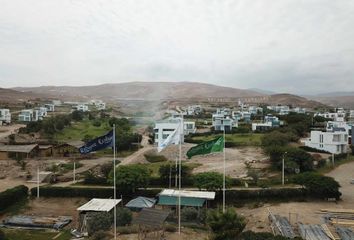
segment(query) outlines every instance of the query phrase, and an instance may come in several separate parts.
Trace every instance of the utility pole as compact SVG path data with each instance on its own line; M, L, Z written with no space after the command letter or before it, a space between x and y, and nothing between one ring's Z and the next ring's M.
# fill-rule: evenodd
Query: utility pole
M284 152L282 160L282 183L283 187L285 183L285 156L287 153L288 152Z

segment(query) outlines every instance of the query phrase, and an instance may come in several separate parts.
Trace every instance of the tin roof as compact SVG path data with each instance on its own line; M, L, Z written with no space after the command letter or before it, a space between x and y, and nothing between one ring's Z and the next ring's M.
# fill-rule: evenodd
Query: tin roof
M215 198L215 192L201 191L182 190L181 191L172 189L165 189L158 195L163 196L171 196L178 197L179 195L182 197L186 197L201 198L209 200L214 200Z
M88 202L77 209L79 211L88 211L103 212L107 212L111 211L114 207L116 205L120 203L121 201L121 199L115 199L117 200L111 199L103 199L93 198Z
M26 153L30 153L30 152L39 145L36 144L32 144L28 145L0 145L0 151L3 152L15 152Z

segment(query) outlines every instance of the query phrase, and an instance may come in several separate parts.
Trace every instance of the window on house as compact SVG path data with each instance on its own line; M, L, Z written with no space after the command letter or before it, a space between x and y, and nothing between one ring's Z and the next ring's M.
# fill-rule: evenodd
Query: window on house
M334 135L333 136L333 142L339 142L340 140L340 135L336 134Z

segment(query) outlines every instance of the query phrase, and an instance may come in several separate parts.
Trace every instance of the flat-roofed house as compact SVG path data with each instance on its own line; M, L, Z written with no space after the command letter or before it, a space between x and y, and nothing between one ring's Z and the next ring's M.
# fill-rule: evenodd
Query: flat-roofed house
M10 124L11 122L11 114L9 109L0 109L0 125L5 124Z
M163 191L158 194L158 205L165 206L175 207L178 203L178 199L180 195L181 199L181 206L198 207L202 207L208 202L206 201L214 200L215 198L215 192L202 191L198 191L182 190L181 191L172 189L164 189Z
M21 158L19 159L32 158L38 156L39 148L37 144L31 144L29 145L0 145L0 160L17 159Z

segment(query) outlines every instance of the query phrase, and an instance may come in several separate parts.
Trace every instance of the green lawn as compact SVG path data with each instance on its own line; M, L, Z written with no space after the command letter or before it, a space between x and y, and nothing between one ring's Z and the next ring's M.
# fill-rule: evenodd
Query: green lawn
M264 134L256 133L248 133L244 134L226 134L226 142L230 142L235 144L239 146L260 146L261 144L261 138L263 135ZM194 140L208 141L217 138L215 137L223 136L220 134L214 134L216 135L204 136L198 136L191 138Z
M93 121L87 120L82 120L84 121L72 123L72 125L68 127L64 128L64 130L59 133L55 134L55 139L59 141L79 140L83 139L85 135L88 135L94 137L102 135L107 132L111 129L108 123L109 122L102 122L101 127L96 127L92 125Z
M6 238L6 240L20 240L18 239L25 240L48 240L52 239L58 235L59 234L58 232L54 232L42 230L32 230L16 229L12 229L2 228L5 234ZM71 236L70 231L66 230L61 232L61 235L54 239L59 240L71 240Z

